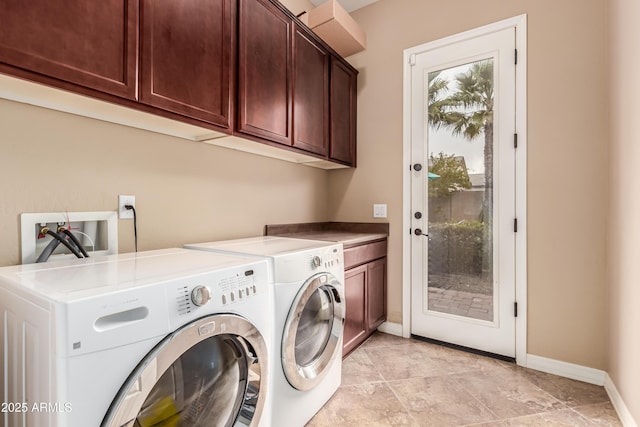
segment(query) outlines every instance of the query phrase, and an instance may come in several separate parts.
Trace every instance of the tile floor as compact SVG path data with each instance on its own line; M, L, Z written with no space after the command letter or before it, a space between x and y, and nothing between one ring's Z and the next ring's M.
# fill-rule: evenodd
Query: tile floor
M440 427L453 426L621 426L604 388L519 367L513 364L411 339L406 339L377 332L343 362L342 385L333 397L307 425L307 427L432 426Z

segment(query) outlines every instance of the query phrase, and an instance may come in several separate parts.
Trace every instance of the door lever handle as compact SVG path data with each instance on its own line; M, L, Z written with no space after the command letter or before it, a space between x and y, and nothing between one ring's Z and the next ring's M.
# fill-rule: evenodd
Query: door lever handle
M424 234L420 228L416 228L414 231L414 234L417 236L421 236L428 237L428 234Z

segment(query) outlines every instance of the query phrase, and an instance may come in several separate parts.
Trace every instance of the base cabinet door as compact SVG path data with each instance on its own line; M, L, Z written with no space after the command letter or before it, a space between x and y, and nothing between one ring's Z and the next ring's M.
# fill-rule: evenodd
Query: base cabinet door
M140 102L227 128L231 127L233 76L235 72L232 37L234 28L233 21L235 13L232 9L234 2L230 0L192 0L186 1L164 0L143 0L141 4Z
M365 338L367 333L366 326L365 300L366 296L367 268L368 266L364 265L345 271L345 292L346 308L343 341L343 357L349 353L359 345Z
M386 320L387 308L387 243L386 239L351 247L344 250L346 299L345 336L343 347L343 358L367 339Z
M386 320L386 279L387 275L386 266L386 257L372 262L367 265L368 272L367 283L367 327L368 331L374 330Z
M97 1L75 0L32 0L26 1L0 0L0 63L36 74L29 74L29 79L55 85L57 80L96 90L121 97L136 99L136 83L139 8L137 0L103 0Z

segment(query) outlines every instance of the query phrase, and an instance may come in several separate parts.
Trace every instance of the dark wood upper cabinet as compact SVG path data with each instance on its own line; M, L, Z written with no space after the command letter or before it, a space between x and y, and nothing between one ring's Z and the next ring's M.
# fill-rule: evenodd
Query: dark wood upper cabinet
M293 78L294 82L293 99L294 106L293 121L294 125L293 146L311 152L321 155L327 155L329 142L329 54L325 48L310 36L308 32L296 25L294 29L293 46Z
M215 132L203 134L202 140L230 133L252 142L220 140L218 144L329 169L344 166L356 166L356 91L357 71L275 0L0 0L0 72L184 123ZM109 113L116 123L131 124L127 109ZM174 124L149 121L152 130L172 128ZM103 109L98 104L93 110L86 112L89 117L103 116ZM68 101L62 100L59 108L65 112ZM193 129L188 129L187 137L192 139ZM256 148L255 143L269 145Z
M292 134L291 58L292 46L291 39L293 20L268 0L239 0L238 59L238 105L237 130L241 133L287 145L292 145Z
M136 99L136 81L138 34L138 0L103 0L97 1L75 0L0 0L0 62L35 74L28 76L34 80L51 83L51 78L126 98Z
M356 166L356 120L357 72L336 57L332 57L331 65L330 92L330 127L331 147L329 156L331 160L338 161L350 166Z
M141 31L140 102L227 128L231 127L233 78L235 71L232 38L235 13L233 0L192 0L186 1L164 0L142 0L140 13Z

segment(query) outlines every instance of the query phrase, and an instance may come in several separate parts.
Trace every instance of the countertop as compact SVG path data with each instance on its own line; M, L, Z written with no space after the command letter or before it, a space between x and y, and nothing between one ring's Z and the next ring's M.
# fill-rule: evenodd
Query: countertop
M270 235L286 237L339 242L346 248L365 244L386 239L388 236L389 223L356 223L334 222L326 222L324 223L312 223L267 225L265 228L265 235Z

